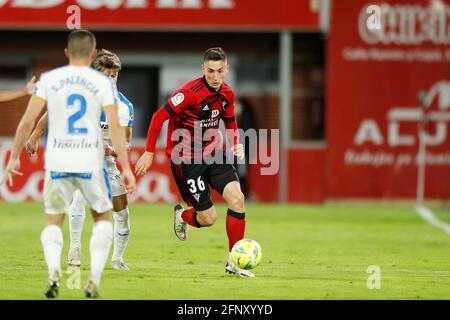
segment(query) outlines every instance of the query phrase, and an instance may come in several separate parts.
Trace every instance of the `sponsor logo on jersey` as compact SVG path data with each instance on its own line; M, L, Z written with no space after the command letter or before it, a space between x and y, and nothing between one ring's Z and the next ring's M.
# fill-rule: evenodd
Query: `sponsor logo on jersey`
M217 127L219 123L219 119L207 118L209 119L205 119L201 120L200 125L201 128L206 128Z
M171 98L171 101L174 107L178 106L180 104L184 101L184 95L183 93L179 93L177 94Z
M214 118L218 116L220 112L218 111L220 110L212 110L211 117Z
M207 105L206 103L202 109L202 111L208 111L209 109L208 103Z
M54 149L98 149L100 144L100 140L90 140L83 138L81 139L77 138L53 138L52 144L48 143L48 147L50 147Z
M198 193L194 194L193 195L193 196L197 202L199 202L200 196L200 194Z

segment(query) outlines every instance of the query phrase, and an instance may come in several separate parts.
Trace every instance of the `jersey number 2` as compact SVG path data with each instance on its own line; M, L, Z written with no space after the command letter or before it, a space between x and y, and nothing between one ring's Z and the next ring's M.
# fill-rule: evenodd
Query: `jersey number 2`
M68 119L68 134L87 134L88 129L84 127L75 127L75 123L79 120L85 115L87 107L86 99L82 96L78 94L71 94L68 98L67 103L67 107L70 108L78 107L78 111L71 115Z

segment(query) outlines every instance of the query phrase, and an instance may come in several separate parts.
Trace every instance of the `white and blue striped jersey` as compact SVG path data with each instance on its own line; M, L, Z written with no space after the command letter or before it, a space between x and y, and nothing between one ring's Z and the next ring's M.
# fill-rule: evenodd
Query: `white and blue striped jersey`
M104 169L104 149L102 132L99 126L99 121L104 107L116 106L118 102L117 89L112 80L104 74L89 67L81 67L68 65L42 74L33 95L46 101L48 110L45 161L45 169L50 171L79 173L90 172Z
M134 108L131 102L120 92L118 94L118 110L119 122L122 127L128 127L132 128L134 124ZM104 112L102 112L100 122L100 126L102 130L102 134L104 143L111 146L113 145L109 130L108 124L106 116ZM108 167L109 165L115 164L115 159L111 156L106 157Z

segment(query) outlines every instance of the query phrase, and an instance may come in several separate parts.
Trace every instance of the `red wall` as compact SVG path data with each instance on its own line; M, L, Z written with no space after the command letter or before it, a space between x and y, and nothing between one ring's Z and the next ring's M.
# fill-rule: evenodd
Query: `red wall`
M323 202L326 196L325 183L325 173L324 169L326 152L325 147L318 147L308 148L293 148L288 151L288 168L289 172L288 181L288 202L318 203ZM279 175L264 176L260 174L261 164L250 165L250 179L252 196L255 201L279 202Z
M176 185L173 180L169 163L166 157L163 149L158 149L155 154L154 161L150 171L143 177L137 177L137 190L134 196L129 199L132 201L157 202L168 202L173 203L181 200ZM42 194L44 174L44 165L43 148L39 148L37 157L29 158L23 150L21 156L21 169L23 176L15 176L13 188L6 184L0 186L0 198L12 202L18 202L28 200L42 201ZM0 140L0 165L3 169L6 165L12 145L12 139ZM130 162L133 168L139 157L143 151L144 147L133 147L130 153Z
M324 164L325 148L313 148L311 149L293 149L289 151L289 190L288 201L293 202L322 202L325 196L324 183ZM137 177L137 193L131 197L130 201L155 202L166 202L173 203L181 200L175 183L172 177L170 166L163 149L158 149L155 155L153 164L150 171L143 177ZM44 174L43 148L39 148L37 157L29 158L24 151L21 155L21 170L25 175L15 177L13 188L6 184L0 186L0 199L15 202L29 200L42 201L42 194ZM252 199L263 202L277 202L279 197L278 192L278 175L261 175L260 171L261 165L250 165L249 179L251 186ZM12 145L12 139L0 140L0 163L2 167L6 166ZM133 168L137 160L143 151L143 147L134 146L130 154L130 161ZM213 191L213 202L221 201L220 195Z
M289 151L289 159L288 164L289 176L288 199L289 202L308 202L319 203L323 201L326 195L325 184L325 174L324 170L325 160L325 148L318 147L320 148L302 149L293 149Z
M326 185L328 198L362 197L367 198L413 198L416 192L418 139L418 121L417 112L423 103L418 99L421 90L427 99L425 103L426 113L435 115L436 121L429 125L429 134L435 138L433 143L428 146L427 180L426 197L450 198L450 134L448 125L450 110L450 36L449 1L444 1L447 11L440 11L439 7L429 7L430 1L412 0L383 1L381 17L389 17L381 22L381 30L374 34L367 30L366 22L369 17L365 8L373 1L349 1L333 1L332 22L327 44L326 137L327 144L326 167L327 176ZM416 23L410 28L411 16Z

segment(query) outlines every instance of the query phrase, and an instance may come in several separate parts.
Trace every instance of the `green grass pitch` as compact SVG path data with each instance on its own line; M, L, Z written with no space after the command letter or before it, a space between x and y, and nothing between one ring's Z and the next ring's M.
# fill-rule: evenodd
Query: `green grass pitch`
M103 275L100 293L103 299L301 299L450 299L450 236L424 222L410 206L374 204L332 204L320 206L247 204L247 226L246 237L257 240L263 248L263 262L254 271L258 278L248 279L225 274L224 270L227 254L227 241L225 229L225 207L218 204L219 219L213 227L201 229L190 228L190 237L187 242L180 242L173 233L173 215L171 205L135 204L130 207L132 231L125 259L131 270L126 272L112 270L109 261ZM39 238L44 222L41 204L33 203L10 204L0 201L0 284L0 299L42 299L47 273ZM92 218L88 216L83 234L83 254L80 289L75 281L69 290L67 282L71 275L65 273L58 299L84 299L83 288L88 274L89 258L89 242ZM371 276L366 269L373 264L380 268L381 289L368 289L367 280ZM66 220L64 229L63 270L67 270L66 262L69 240Z

